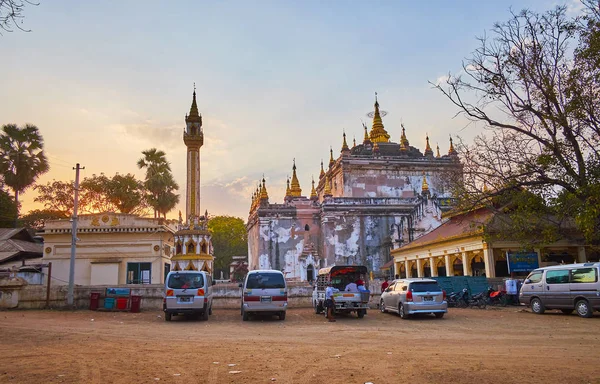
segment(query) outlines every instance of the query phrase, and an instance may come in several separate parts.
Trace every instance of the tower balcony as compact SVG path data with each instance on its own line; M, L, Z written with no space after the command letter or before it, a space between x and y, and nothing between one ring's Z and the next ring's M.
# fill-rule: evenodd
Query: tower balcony
M189 134L185 132L184 133L183 137L185 145L189 148L200 148L203 144L203 133L201 132L198 134Z

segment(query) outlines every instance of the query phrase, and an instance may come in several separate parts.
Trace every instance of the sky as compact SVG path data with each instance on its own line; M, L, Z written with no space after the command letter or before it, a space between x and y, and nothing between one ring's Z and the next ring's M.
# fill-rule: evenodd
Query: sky
M560 3L550 0L500 0L360 1L356 0L300 1L83 1L39 0L40 5L26 7L23 27L32 31L4 33L0 36L0 124L35 124L43 136L51 171L39 178L38 183L74 180L76 162L85 167L80 177L103 173L108 175L132 173L142 180L145 173L135 165L142 151L153 147L165 151L180 189L181 203L167 217L176 218L179 210L185 215L186 151L182 136L195 82L198 106L203 118L205 140L201 152L201 211L208 210L210 215L232 215L247 219L253 190L264 175L271 202L282 202L294 158L303 194L309 195L313 176L318 179L321 158L328 164L330 145L338 158L345 130L350 145L354 135L360 144L363 134L361 120L372 125L366 114L372 111L376 91L381 108L389 113L382 119L392 141L399 142L402 122L411 145L424 150L426 133L433 147L439 143L441 154L447 152L449 134L470 140L484 128L466 122L446 98L430 84L451 73L460 73L462 61L479 46L476 38L490 30L495 22L510 19L510 9L544 11ZM37 193L31 188L21 195L22 213L43 207L33 201ZM565 0L573 10L579 8L575 0Z

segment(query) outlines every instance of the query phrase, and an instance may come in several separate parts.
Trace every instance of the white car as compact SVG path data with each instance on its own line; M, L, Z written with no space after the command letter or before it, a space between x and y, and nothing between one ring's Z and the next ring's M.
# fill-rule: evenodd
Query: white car
M246 276L243 284L239 284L242 289L241 313L243 321L247 321L252 314L277 315L280 320L284 320L286 315L288 294L286 282L282 272L275 270L255 270L249 272Z
M199 316L204 320L208 320L210 314L212 314L212 298L213 300L212 287L214 284L212 277L203 271L170 271L165 280L165 296L163 302L163 310L165 314L165 320L170 321L173 315L194 315Z

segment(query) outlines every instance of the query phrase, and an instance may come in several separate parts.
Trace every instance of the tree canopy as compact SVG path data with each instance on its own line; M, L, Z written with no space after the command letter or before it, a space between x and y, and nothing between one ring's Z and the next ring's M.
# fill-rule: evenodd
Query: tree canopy
M137 164L139 169L146 169L146 173L144 185L147 191L146 199L148 203L154 210L154 217L160 217L161 215L166 219L166 214L174 208L179 201L179 195L175 194L179 187L175 181L171 171L170 165L166 159L166 155L163 151L152 148L141 152L145 156L138 160Z
M561 233L566 219L574 218L576 224L589 243L600 244L600 155L598 151L600 140L600 25L598 2L585 0L586 12L582 15L570 18L562 5L541 14L526 10L516 13L506 22L495 24L489 34L479 39L479 46L472 55L463 62L463 69L459 75L449 76L446 81L435 85L458 109L457 113L485 126L487 133L477 136L472 144L460 140L457 146L464 166L464 179L456 185L456 194L464 208L485 204L495 200L489 197L510 195L519 199L513 219L543 215L554 227L554 231L547 231L551 238ZM543 241L539 234L529 229L531 235ZM528 231L525 219L523 230Z
M248 255L247 235L245 223L241 218L229 216L217 216L210 218L208 224L208 228L211 233L215 259L214 271L221 270L226 274L229 274L229 266L232 261L232 256Z

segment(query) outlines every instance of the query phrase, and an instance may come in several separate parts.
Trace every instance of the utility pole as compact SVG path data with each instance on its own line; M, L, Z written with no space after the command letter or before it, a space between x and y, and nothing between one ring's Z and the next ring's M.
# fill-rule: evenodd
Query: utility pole
M72 230L71 253L70 261L69 280L68 295L67 300L67 304L72 307L74 304L74 280L76 248L77 234L77 214L78 204L79 182L79 172L81 169L85 169L85 167L80 167L80 163L77 163L75 168L76 172L74 191L74 206L72 220Z

